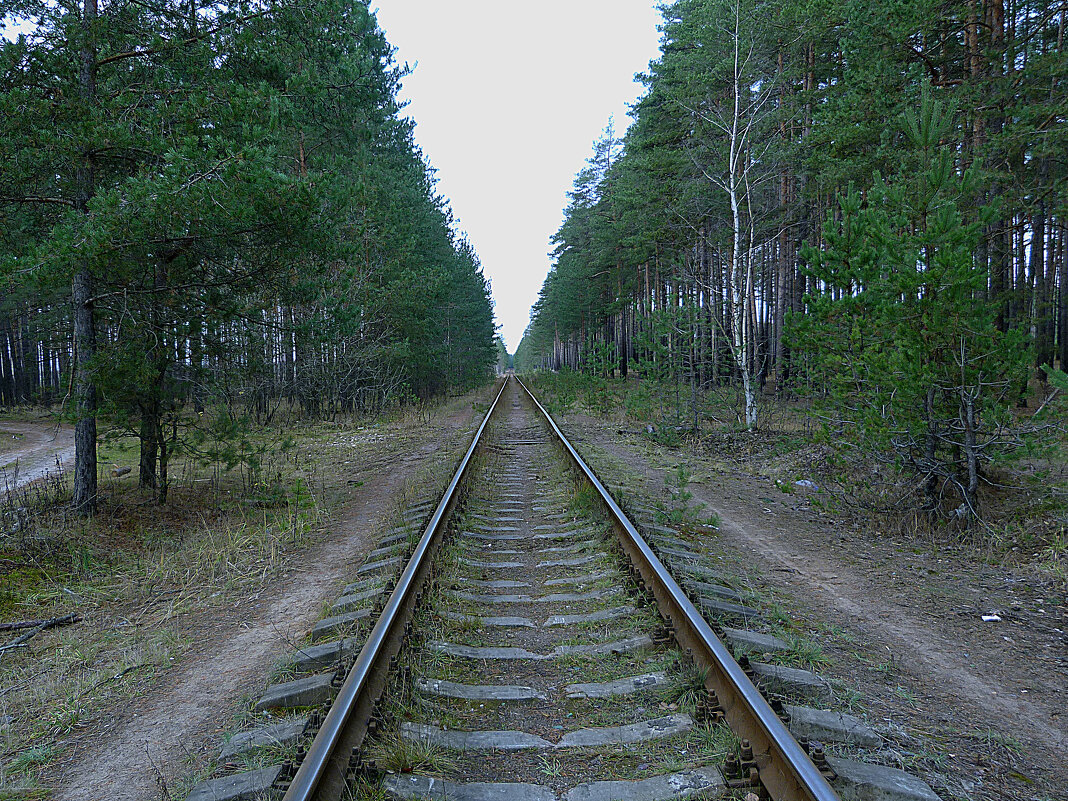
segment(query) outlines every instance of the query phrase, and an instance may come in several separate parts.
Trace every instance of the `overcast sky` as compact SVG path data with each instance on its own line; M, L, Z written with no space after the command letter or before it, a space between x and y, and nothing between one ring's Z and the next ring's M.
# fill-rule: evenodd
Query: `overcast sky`
M509 0L376 0L372 4L400 62L408 62L415 70L405 81L402 98L411 101L407 111L417 122L415 137L437 171L440 193L449 198L460 227L467 232L492 283L498 321L509 351L514 352L529 320L529 312L548 269L549 237L557 231L573 180L612 114L619 134L630 121L625 112L643 88L632 80L658 53L656 0L542 0L536 3Z

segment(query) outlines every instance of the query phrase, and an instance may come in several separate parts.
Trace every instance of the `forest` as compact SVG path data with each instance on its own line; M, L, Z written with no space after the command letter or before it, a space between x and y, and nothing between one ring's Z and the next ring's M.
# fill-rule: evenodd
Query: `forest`
M472 245L457 228L397 97L407 67L398 64L366 0L264 0L101 3L12 0L0 3L0 20L6 23L0 67L0 405L54 404L77 426L73 507L89 515L97 505L97 443L102 427L138 438L141 485L167 500L169 462L178 454L230 459L247 428L289 411L312 417L376 412L392 404L481 385L499 360L489 285Z
M818 425L827 440L910 475L915 499L932 518L980 519L982 489L997 483L991 468L1059 441L1068 335L1068 65L1064 52L1066 5L1052 0L983 0L873 3L850 0L679 0L663 4L661 52L641 77L646 91L632 108L633 123L621 138L610 124L577 178L551 253L553 263L516 356L517 369L577 370L603 378L636 376L668 386L676 399L671 422L696 432L708 421L709 397L730 395L737 429L759 431L770 401L790 402Z

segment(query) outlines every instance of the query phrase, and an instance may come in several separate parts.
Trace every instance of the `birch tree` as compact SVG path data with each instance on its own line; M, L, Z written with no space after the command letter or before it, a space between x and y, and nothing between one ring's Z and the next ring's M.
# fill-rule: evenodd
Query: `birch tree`
M758 426L758 396L763 367L756 351L756 292L755 255L763 243L764 227L759 220L762 204L757 196L771 174L765 161L771 149L771 130L768 124L768 103L774 95L775 75L762 70L765 53L757 6L743 4L743 0L729 0L724 4L701 3L692 13L688 24L694 28L693 36L701 40L700 57L708 60L701 86L703 97L685 93L686 85L672 91L672 100L708 131L709 142L696 142L690 156L712 188L723 194L729 209L725 227L715 219L717 204L711 203L713 229L726 227L728 235L726 280L726 321L717 321L729 348L742 391L742 418L748 431ZM766 238L770 241L779 235L777 230Z

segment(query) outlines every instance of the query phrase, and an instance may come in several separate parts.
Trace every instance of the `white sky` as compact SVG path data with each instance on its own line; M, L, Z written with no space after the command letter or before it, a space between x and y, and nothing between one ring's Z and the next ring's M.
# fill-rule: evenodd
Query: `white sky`
M372 6L391 44L397 48L397 60L416 68L404 83L402 99L411 101L407 111L417 122L415 138L438 172L439 191L450 200L459 225L470 238L493 285L497 319L509 351L514 353L529 320L529 312L549 268L549 238L559 227L573 180L612 114L619 136L629 122L625 112L643 88L632 80L658 53L660 19L653 0L449 0L375 0Z

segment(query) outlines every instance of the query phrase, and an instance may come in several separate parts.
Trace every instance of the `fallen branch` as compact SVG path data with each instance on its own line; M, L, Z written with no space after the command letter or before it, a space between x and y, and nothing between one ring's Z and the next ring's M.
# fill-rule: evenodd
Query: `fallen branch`
M0 631L5 631L18 630L28 628L35 628L43 625L47 628L55 626L69 625L80 621L80 617L75 613L47 620L28 620L5 623L0 623Z
M79 622L82 619L76 614L71 614L60 618L55 618L48 620L40 621L29 631L12 641L0 647L0 653L25 646L28 641L41 632L51 627Z
M112 676L105 677L94 684L90 689L94 690L105 684L115 681L133 672L152 667L156 667L155 663L147 662L149 663L143 663L129 667Z

